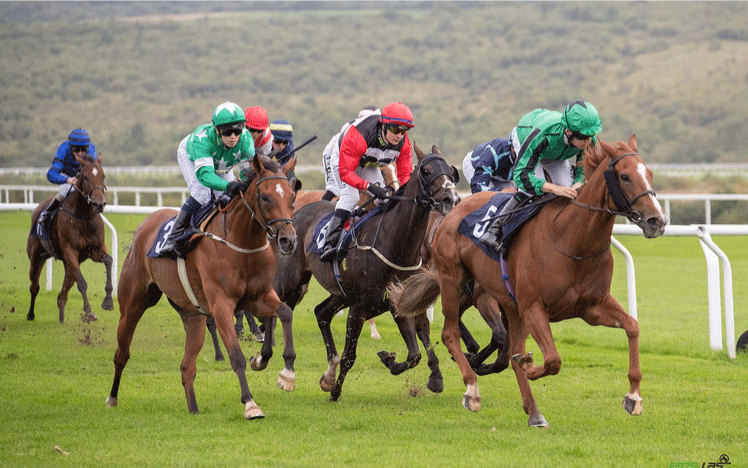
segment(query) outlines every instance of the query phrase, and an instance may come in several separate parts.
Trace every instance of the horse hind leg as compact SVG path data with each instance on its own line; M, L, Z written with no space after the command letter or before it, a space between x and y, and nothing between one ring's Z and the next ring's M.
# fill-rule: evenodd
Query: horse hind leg
M439 361L433 348L434 348L430 340L430 325L425 313L415 317L416 332L426 351L428 360L428 366L431 371L426 388L435 393L440 393L444 390L443 377L439 365Z
M224 361L225 359L221 349L219 339L217 333L216 325L215 321L213 317L207 317L206 321L206 325L209 332L211 336L215 352L215 356L214 357L215 361Z
M196 374L196 359L205 341L206 315L198 314L200 315L187 315L182 318L183 324L186 335L184 356L180 368L182 376L182 382L185 392L189 414L199 414L194 387L194 382Z
M350 307L347 323L346 341L343 353L340 362L340 370L335 384L331 390L330 401L337 401L342 391L342 387L347 373L353 366L355 362L357 345L365 320L360 312L354 307Z
M120 318L117 331L118 347L114 356L115 373L110 393L106 401L106 407L114 407L118 405L118 391L124 369L130 357L130 348L135 330L146 309L150 308L157 303L162 295L162 291L154 284L147 287L137 288L133 287L134 281L129 281L128 268L123 266L123 273L118 292L118 299L120 311Z
M27 316L27 320L35 320L35 302L40 289L40 281L39 283L42 268L45 260L40 256L35 253L31 255L31 259L29 273L30 285L29 289L31 298L30 299L30 304Z
M105 297L102 302L101 307L104 310L111 311L114 307L112 295L113 290L112 279L112 272L113 258L107 253L103 253L102 260L105 266L106 274L107 278L105 288Z
M319 382L322 390L326 392L330 392L335 382L337 368L340 363L340 359L330 327L331 321L335 315L344 305L342 301L338 296L331 295L321 303L316 306L314 310L316 319L326 348L328 367L322 375Z
M414 367L420 362L421 356L418 346L417 339L416 326L414 317L406 317L395 315L393 312L393 317L406 344L408 351L408 355L405 361L396 363L395 358L396 354L385 351L380 351L378 355L383 364L389 369L392 375L398 375L405 371Z

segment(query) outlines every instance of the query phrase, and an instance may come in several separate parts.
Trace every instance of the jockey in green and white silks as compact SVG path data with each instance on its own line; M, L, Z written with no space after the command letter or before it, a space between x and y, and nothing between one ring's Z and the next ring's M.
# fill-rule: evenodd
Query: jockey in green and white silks
M498 215L497 225L503 224L522 201L532 196L550 193L572 199L576 197L577 190L583 183L584 175L582 161L585 149L595 143L595 135L601 131L602 125L598 112L593 105L584 101L578 100L568 105L562 113L545 109L537 109L523 116L515 129L511 131L510 139L517 155L517 160L513 172L513 179L519 192L504 205ZM575 159L576 171L572 171L570 160ZM545 173L549 175L550 181L546 180Z
M242 108L236 104L227 101L216 108L213 114L212 123L202 125L182 140L177 151L177 159L191 196L187 200L180 209L168 238L160 250L162 253L174 255L175 240L184 233L193 214L210 201L214 192L218 195L225 192L235 196L240 184L232 172L233 166L250 160L255 157L254 141L245 127L246 120Z

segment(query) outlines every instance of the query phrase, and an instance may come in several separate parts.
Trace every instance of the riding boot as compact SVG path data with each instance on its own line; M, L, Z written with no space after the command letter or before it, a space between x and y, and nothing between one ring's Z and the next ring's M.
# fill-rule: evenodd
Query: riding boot
M321 200L330 201L337 196L332 192L330 190L326 190L326 191L321 198Z
M513 214L513 212L517 207L526 197L518 195L513 196L507 201L488 227L485 232L480 238L480 240L495 247L500 247L501 243L501 234L500 236L501 227L510 219Z
M176 239L183 235L189 226L189 222L192 215L182 208L179 212L176 218L169 236L160 250L161 254L172 257L176 257L178 253L174 250L176 246Z
M41 211L37 219L38 227L37 231L41 237L48 237L49 228L48 227L49 218L54 211L60 206L61 202L56 196L45 209Z
M336 209L335 213L328 225L323 248L319 259L324 262L330 262L335 258L340 245L339 241L343 239L341 233L345 222L351 213L345 210Z

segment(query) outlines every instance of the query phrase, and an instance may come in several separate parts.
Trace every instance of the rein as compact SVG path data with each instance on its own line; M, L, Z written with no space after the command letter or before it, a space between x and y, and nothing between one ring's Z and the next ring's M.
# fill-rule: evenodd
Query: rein
M442 187L447 189L454 188L451 169L441 157L432 154L423 159L416 167L419 192L417 198L391 195L386 198L389 200L394 200L411 201L417 203L419 207L431 209L442 204L440 202L436 202L433 197L437 190L433 193L430 192L430 188L434 181L440 176L445 175L447 180ZM371 246L363 246L358 244L358 240L354 235L354 242L357 249L371 251L388 266L399 271L414 271L421 268L423 262L419 255L419 261L417 265L409 266L401 266L394 263L389 260L379 251L375 247L383 220L380 216ZM439 169L430 179L426 180L422 173L421 167L426 163L435 159L441 161ZM372 203L374 199L372 199L362 206Z
M292 224L291 218L277 218L268 221L266 213L262 210L262 206L260 202L260 195L259 186L262 182L273 179L279 179L288 180L284 175L273 175L258 180L255 184L257 188L255 199L255 203L265 222L261 222L255 211L247 202L242 193L240 198L252 216L267 233L267 242L261 247L253 249L245 249L237 246L226 240L227 232L225 222L227 213L231 204L225 208L218 208L223 215L224 238L209 232L194 228L192 232L222 243L236 251L245 254L250 254L260 252L267 249L270 245L270 241L276 241L280 230L285 224ZM281 222L279 229L274 229L272 225Z

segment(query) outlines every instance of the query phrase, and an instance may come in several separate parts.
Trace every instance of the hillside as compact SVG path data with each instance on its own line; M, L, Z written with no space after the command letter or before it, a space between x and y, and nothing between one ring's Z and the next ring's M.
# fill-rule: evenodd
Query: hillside
M539 106L561 110L566 103L579 97L595 104L603 117L603 140L620 140L636 132L644 159L651 162L744 162L745 123L748 119L748 4L740 2L612 2L504 3L482 2L391 3L263 2L233 3L112 2L92 3L46 2L1 2L0 11L0 166L49 166L57 146L75 126L86 127L109 165L174 165L177 143L198 125L207 122L215 105L227 100L266 107L272 119L283 118L293 123L297 143L314 134L320 137L300 153L300 164L319 164L322 150L331 136L365 104L403 100L415 112L416 126L410 136L424 148L436 143L454 165L477 144L508 133L522 114Z

